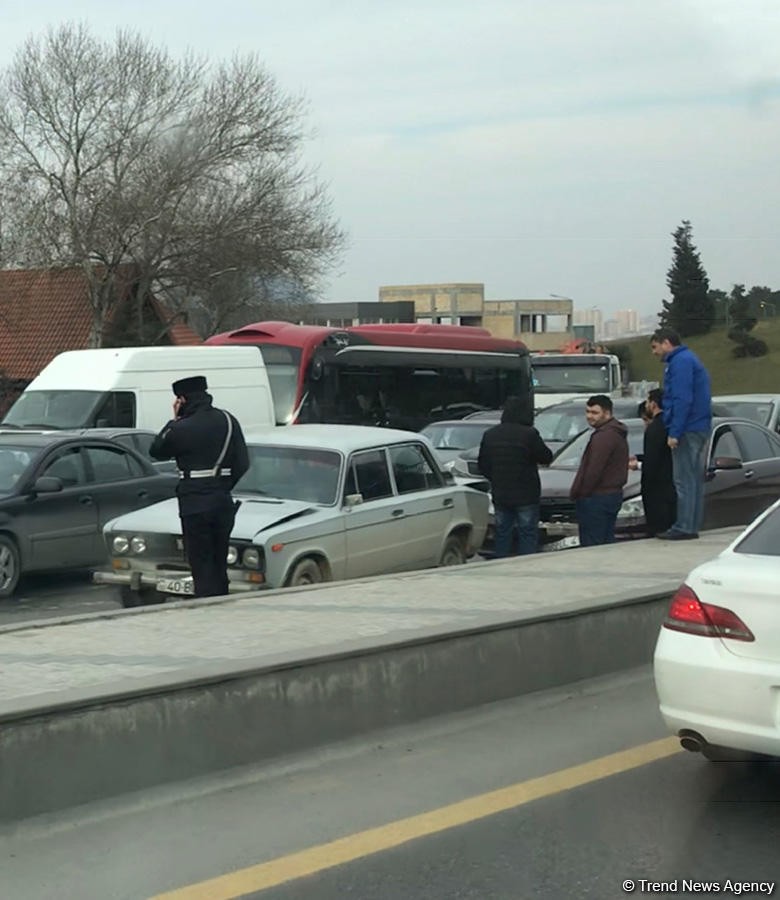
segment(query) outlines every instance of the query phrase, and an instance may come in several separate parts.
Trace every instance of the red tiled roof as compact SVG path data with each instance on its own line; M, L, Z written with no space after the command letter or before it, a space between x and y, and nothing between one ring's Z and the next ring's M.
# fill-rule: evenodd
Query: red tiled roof
M0 371L8 378L16 380L31 380L58 352L87 348L93 314L89 304L85 276L80 269L71 268L36 270L0 270ZM182 322L170 327L170 339L173 344L201 344L199 336ZM161 309L156 301L152 306L160 315Z

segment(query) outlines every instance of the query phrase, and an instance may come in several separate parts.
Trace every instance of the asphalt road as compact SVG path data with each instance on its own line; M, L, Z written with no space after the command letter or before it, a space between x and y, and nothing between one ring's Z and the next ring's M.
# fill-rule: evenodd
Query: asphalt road
M50 574L27 575L21 580L14 598L0 599L0 626L13 625L26 621L121 608L114 587L91 584L91 571L81 570Z
M120 804L105 804L0 833L0 865L4 896L40 900L77 896L82 900L223 900L252 897L261 900L321 900L349 897L367 900L476 898L492 900L629 896L622 884L631 880L636 896L697 896L684 888L684 880L715 883L726 896L767 896L742 889L742 882L771 882L780 879L780 772L775 765L712 764L676 748L658 716L651 674L645 669L485 707L225 776L143 794Z

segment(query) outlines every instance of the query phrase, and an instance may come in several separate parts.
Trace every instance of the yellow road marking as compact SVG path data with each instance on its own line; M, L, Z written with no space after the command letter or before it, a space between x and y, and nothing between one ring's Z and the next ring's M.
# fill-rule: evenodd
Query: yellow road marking
M471 822L620 773L675 754L680 750L678 739L670 737L619 752L575 766L461 801L239 870L215 878L158 895L150 900L230 900L276 886Z

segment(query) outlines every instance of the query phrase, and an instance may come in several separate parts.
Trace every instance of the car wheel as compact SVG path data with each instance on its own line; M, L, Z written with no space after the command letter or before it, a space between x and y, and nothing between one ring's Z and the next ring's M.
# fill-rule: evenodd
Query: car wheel
M315 560L310 558L306 558L298 562L295 566L287 582L288 586L299 586L320 583L324 580L322 570Z
M439 564L441 566L450 566L464 564L466 561L466 557L462 543L456 536L450 536L447 540L443 549Z
M0 598L7 598L12 596L18 584L21 572L18 550L13 540L8 536L0 535Z
M121 585L119 589L120 602L124 608L133 608L141 606L161 604L165 599L163 595L153 588L142 588L139 590L134 590L126 585Z

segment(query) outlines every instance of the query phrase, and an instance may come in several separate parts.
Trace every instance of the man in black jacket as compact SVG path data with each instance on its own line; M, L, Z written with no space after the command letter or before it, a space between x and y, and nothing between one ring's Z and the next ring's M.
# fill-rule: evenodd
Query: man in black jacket
M541 491L538 466L550 464L552 453L533 426L525 404L517 397L507 397L500 423L484 432L477 461L481 472L490 481L496 522L495 553L497 557L509 556L514 526L518 529L518 554L536 553L538 542L539 505Z
M649 393L644 407L652 417L644 435L643 454L631 460L629 464L631 468L637 468L641 463L641 488L647 531L650 536L666 532L676 522L676 510L677 500L673 477L673 465L672 452L667 443L667 431L662 414L663 390L654 388Z
M237 507L232 501L231 490L249 467L248 451L239 423L230 413L213 407L205 376L194 376L176 381L172 386L176 399L173 405L174 418L168 422L155 438L149 452L153 458L163 460L175 457L180 475L177 493L185 550L192 573L195 597L218 596L228 594L227 555Z

